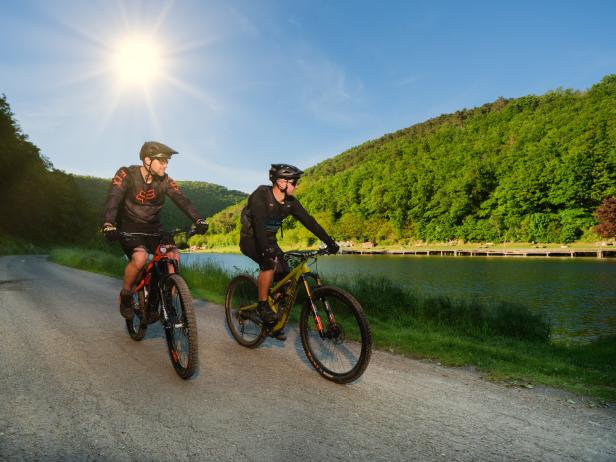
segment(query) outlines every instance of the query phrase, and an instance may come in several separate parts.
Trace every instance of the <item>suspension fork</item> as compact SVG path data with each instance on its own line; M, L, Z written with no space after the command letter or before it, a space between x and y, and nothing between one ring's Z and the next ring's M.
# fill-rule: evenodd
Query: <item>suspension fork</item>
M323 324L319 315L310 287L306 278L302 276L303 281L306 292L310 303L312 314L320 336L323 337L324 335L324 331ZM325 309L327 313L328 319L330 325L335 324L335 319L328 300L324 298L323 302ZM318 284L321 285L318 276L315 275Z

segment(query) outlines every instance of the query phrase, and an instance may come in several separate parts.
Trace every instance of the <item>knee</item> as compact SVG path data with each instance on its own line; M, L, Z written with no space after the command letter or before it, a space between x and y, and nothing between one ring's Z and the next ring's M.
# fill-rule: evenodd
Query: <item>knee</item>
M131 263L137 267L138 269L142 269L145 265L147 261L147 253L144 251L135 251L132 255L131 259Z

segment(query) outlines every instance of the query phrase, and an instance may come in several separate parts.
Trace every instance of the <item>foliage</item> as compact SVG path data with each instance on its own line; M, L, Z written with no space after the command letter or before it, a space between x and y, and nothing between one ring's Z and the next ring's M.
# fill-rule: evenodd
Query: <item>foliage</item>
M14 255L27 254L46 253L48 249L34 245L30 242L8 235L4 235L0 233L0 255Z
M85 236L84 217L79 211L86 210L86 205L72 176L53 168L51 162L41 154L39 148L29 141L27 135L23 134L11 111L5 96L0 96L0 162L3 167L3 180L0 184L0 217L0 234L27 241L33 241L40 245L62 242L66 243L79 241Z
M600 236L608 238L616 237L616 196L613 196L604 200L594 213L599 223L595 229Z
M308 169L298 189L298 197L309 211L327 218L325 228L339 240L386 242L402 242L409 239L442 242L456 239L471 242L571 242L589 234L596 223L592 213L605 198L616 195L616 77L611 74L587 91L555 90L541 96L531 95L515 99L500 99L480 107L441 116L365 143ZM225 232L227 242L237 236L238 209L228 209L223 212L229 225ZM296 233L291 233L281 243L308 245L308 240ZM295 229L295 223L287 224L285 229Z
M224 303L224 298L226 291L228 285L234 275L223 268L217 263L210 261L206 261L184 266L182 269L182 275L194 294L200 297L204 297L217 303Z
M103 250L93 249L88 249L77 247L68 247L64 248L53 248L49 255L48 260L61 264L101 274L119 277L123 275L127 261L126 257Z
M456 300L441 296L431 297L421 296L411 292L387 278L360 274L352 277L342 278L335 278L328 282L346 289L358 299L369 316L387 322L392 321L399 325L411 327L418 321L450 329L460 334L481 337L491 337L498 336L521 339L528 341L547 342L550 337L550 325L544 317L531 311L528 307L514 303L500 303L493 305Z
M39 148L29 141L15 120L5 96L0 98L0 161L5 168L3 180L0 184L0 192L2 199L0 203L0 233L3 237L2 252L28 251L28 246L16 244L20 242L36 242L37 246L49 244L83 244L92 240L100 226L110 180L97 178L70 175L53 168L51 162L41 154ZM180 187L203 216L209 216L244 198L246 193L228 190L221 186L202 182L178 181ZM161 213L162 224L168 228L189 226L192 222L171 201L167 201Z

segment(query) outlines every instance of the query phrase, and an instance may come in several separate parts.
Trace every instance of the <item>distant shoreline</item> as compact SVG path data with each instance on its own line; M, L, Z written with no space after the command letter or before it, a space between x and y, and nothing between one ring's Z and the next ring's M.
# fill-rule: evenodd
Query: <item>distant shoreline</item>
M582 257L587 258L612 258L616 257L616 249L612 248L607 250L574 250L552 249L499 250L479 249L456 249L438 250L434 249L414 250L341 250L340 254L367 255L401 255L424 256L466 256L489 257L561 257L578 258Z
M585 258L616 258L616 245L609 243L604 245L574 244L569 246L556 244L536 245L527 243L518 245L486 244L479 244L475 246L464 245L458 246L430 244L418 245L412 248L388 246L367 248L363 248L359 246L347 247L341 247L340 253L350 255L395 255L418 256L442 256L505 257L548 257ZM193 250L185 249L184 253L215 253L240 254L239 247L221 247Z

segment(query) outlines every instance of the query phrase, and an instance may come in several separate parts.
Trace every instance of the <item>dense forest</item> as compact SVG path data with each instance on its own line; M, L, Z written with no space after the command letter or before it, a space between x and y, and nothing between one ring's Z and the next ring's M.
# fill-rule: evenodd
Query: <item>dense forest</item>
M96 239L102 221L103 207L111 180L89 177L74 176L55 169L49 159L42 155L39 148L31 142L16 121L5 96L0 96L0 161L4 168L3 180L0 184L0 252L19 251L28 247L23 244L33 243L42 248L57 244L73 243L80 244ZM231 191L221 186L203 182L177 181L180 188L193 202L198 211L205 216L209 216L242 199L247 195L238 191ZM169 200L165 204L162 213L163 224L169 228L180 227L190 224L190 220Z
M570 242L580 239L594 239L595 211L604 199L616 195L616 75L610 75L588 90L580 91L559 89L540 96L531 95L514 99L501 98L479 107L441 116L365 143L308 169L298 189L298 198L338 240L367 241L384 244L407 243L418 241L441 242L456 240L468 242ZM195 244L216 245L237 243L239 205L221 212L212 219L212 235L205 240L193 238ZM310 244L310 234L291 220L285 227L283 243L291 244Z
M36 242L43 245L56 242L76 242L85 238L86 220L81 212L87 208L73 177L54 168L51 162L41 154L39 148L29 141L14 118L6 98L3 94L0 98L0 162L3 167L3 180L0 184L0 238L5 239L12 237L22 240Z

